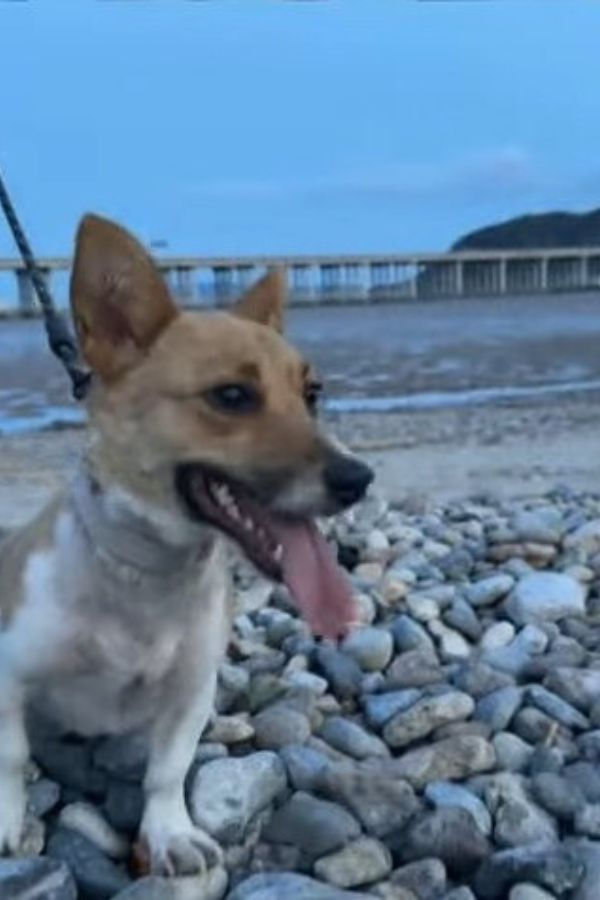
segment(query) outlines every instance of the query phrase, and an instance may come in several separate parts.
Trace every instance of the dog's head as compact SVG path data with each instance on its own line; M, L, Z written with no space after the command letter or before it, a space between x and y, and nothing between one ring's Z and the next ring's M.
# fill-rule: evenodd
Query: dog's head
M71 305L82 353L96 375L89 411L97 445L96 457L106 476L148 508L159 509L184 523L204 523L232 537L265 574L285 581L315 630L333 634L348 611L347 598L312 517L336 513L361 499L373 477L370 468L322 434L315 415L319 385L313 370L281 335L285 288L282 272L268 274L243 296L231 313L180 312L170 295L164 280L146 250L121 227L95 216L86 216L79 227L71 284Z

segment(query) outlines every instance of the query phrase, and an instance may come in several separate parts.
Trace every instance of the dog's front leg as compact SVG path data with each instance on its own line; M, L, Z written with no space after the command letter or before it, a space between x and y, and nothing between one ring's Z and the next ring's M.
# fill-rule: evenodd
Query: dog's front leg
M24 722L24 692L22 686L15 682L14 678L4 671L0 661L0 855L7 853L16 853L19 847L23 830L26 805L26 795L24 779L24 771L28 756L28 746Z
M152 729L148 766L144 784L146 797L140 832L141 845L148 854L150 868L153 873L173 876L194 874L220 862L222 855L221 849L207 833L193 824L186 806L184 792L184 781L192 760L198 741L211 713L216 685L215 672L188 706L164 710ZM174 703L181 703L178 697Z

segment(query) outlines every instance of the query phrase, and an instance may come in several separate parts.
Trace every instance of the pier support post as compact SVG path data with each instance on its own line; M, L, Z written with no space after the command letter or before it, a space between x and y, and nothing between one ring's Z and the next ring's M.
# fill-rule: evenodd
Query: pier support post
M549 287L549 259L547 256L543 256L540 260L540 289L544 292L548 291Z
M223 266L213 267L214 293L217 304L222 304L232 297L232 270L228 267Z
M457 260L455 264L455 284L456 292L457 296L463 296L464 292L464 265L463 260Z

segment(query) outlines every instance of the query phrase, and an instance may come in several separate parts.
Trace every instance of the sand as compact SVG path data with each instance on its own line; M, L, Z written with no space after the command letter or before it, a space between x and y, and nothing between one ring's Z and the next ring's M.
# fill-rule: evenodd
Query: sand
M337 433L376 467L378 488L396 504L429 505L459 496L486 494L514 497L543 492L561 483L586 491L600 490L600 395L561 396L560 404L550 399L532 405L524 404L379 415L344 415L331 422ZM86 432L74 429L1 438L0 466L0 524L11 528L29 519L70 474Z

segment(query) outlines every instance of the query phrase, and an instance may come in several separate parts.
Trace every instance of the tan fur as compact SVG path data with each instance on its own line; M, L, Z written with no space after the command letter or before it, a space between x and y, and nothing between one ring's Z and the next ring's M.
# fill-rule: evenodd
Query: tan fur
M222 533L189 511L176 485L176 473L187 464L220 468L274 511L305 517L335 511L323 473L332 456L344 457L320 430L305 401L310 368L280 334L285 292L282 272L270 272L229 314L179 312L156 266L140 244L125 230L96 216L86 216L78 232L70 298L82 352L95 373L89 404L90 444L69 487L27 528L6 538L0 546L0 851L18 849L26 803L22 775L27 753L23 710L27 701L56 716L65 727L87 734L141 729L148 735L149 753L141 831L153 871L162 874L192 874L221 855L213 840L190 821L182 785L199 736L211 712L218 664L225 648L230 620L230 590ZM248 413L234 415L213 402L215 387L245 384L259 400Z

